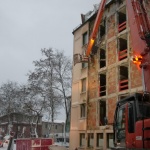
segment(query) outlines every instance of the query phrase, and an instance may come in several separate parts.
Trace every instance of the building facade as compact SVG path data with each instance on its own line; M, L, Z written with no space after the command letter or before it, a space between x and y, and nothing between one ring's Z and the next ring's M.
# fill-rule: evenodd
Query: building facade
M81 57L85 54L89 37L92 31L97 11L97 7L95 6L93 11L88 12L86 15L82 15L82 24L73 30L74 40L73 50L74 58L74 64L72 72L73 75L72 80L72 93L71 114L70 137L70 150L74 150L76 148L84 150L92 149L95 150L106 150L113 146L113 127L114 111L116 106L116 102L123 98L132 94L133 93L142 91L142 80L140 68L138 70L136 65L131 61L132 53L130 35L130 29L128 23L128 16L127 14L125 0L107 0L103 17L102 21L99 27L98 35L87 63L84 62L75 64L77 62L76 58Z
M57 122L52 123L47 121L43 121L42 124L42 133L43 137L49 137L49 135L53 135L54 133L54 136L57 136L58 133L62 133L60 134L64 133L64 122L59 123Z
M1 115L0 118L0 134L3 136L10 134L10 132L14 132L14 137L17 138L26 138L35 137L35 133L36 121L37 120L35 115L26 115L28 114L14 112L6 115ZM37 133L40 138L42 135L42 116L39 116L39 119L37 127Z

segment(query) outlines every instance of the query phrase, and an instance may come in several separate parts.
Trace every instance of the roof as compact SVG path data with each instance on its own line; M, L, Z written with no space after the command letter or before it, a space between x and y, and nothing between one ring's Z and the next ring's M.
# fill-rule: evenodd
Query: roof
M94 17L92 16L96 17L95 14L96 16L99 6L99 4L94 4L93 7L94 5L94 9L91 11L89 11L85 14L81 14L81 21L83 22L74 29L73 28L73 32L72 32L74 35L74 32L86 23L92 18Z

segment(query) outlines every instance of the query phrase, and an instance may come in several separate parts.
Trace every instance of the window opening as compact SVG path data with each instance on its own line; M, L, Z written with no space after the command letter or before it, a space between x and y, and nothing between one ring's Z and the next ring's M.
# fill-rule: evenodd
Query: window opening
M81 82L82 85L81 92L86 92L86 78L85 78L81 80L82 84Z
M120 61L127 58L127 35L125 35L121 36L118 40L118 44L120 45L118 45L119 49L118 56L119 61Z
M123 8L120 10L119 9L118 16L118 32L121 32L126 29L126 11L125 7Z
M99 90L99 96L105 96L106 94L106 74L100 74L99 76L100 80L99 78L100 83Z
M88 65L88 63L82 63L82 69L86 68Z
M88 42L88 35L86 31L83 35L83 45L86 45Z
M86 113L86 105L84 104L79 105L81 106L81 118L84 118Z
M109 148L114 147L113 140L113 133L108 133L107 136L107 148Z
M88 147L93 147L94 143L94 134L92 133L88 133Z
M128 67L126 66L120 66L120 75L119 88L120 91L128 89Z
M99 32L98 37L100 42L102 39L103 37L104 39L106 32L106 20L104 19L101 23L99 27Z
M80 145L81 147L85 146L85 134L84 133L80 133Z
M102 48L100 50L100 61L99 62L100 68L102 68L106 66L106 50Z
M97 133L97 147L102 148L103 148L103 141L104 143L103 137L103 133Z
M99 120L100 118L99 124L100 126L108 124L106 122L106 101L104 100L100 100L99 105L100 110L99 111L100 115L99 113Z

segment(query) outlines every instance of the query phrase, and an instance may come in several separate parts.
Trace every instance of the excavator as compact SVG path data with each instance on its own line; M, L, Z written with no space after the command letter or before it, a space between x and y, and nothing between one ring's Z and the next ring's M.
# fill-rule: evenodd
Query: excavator
M133 55L131 59L140 69L142 76L143 91L139 92L140 93L135 93L125 98L118 101L116 105L114 116L113 131L114 129L114 148L111 149L121 149L119 150L129 149L131 150L136 149L143 150L141 149L150 150L150 18L149 14L150 6L150 0L126 0L126 8L128 16L128 20L130 29L131 41L131 46L133 53ZM97 36L98 29L101 23L107 0L101 0L92 32L90 36L86 51L85 57L88 58L91 54L93 46Z

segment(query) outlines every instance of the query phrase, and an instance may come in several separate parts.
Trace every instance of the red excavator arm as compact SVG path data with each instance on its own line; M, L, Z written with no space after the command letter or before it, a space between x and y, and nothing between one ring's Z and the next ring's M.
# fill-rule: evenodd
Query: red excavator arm
M94 25L93 30L90 37L87 48L86 53L87 58L90 54L92 50L92 48L96 38L99 26L102 19L103 14L105 7L106 0L102 0L99 6L98 12Z
M138 32L131 28L132 46L133 49L136 42L137 44L137 38L135 34L137 34L134 32L137 32L139 37L142 40L144 40L146 45L145 50L143 50L143 48L141 53L143 54L149 49L150 45L150 26L149 21L147 15L147 14L143 5L143 0L126 0L127 6L127 10L128 14L131 14L127 17L129 18L129 23L130 27L134 26L133 28L135 28L135 25L133 22L134 20L136 23L136 24ZM96 38L99 26L102 19L103 13L105 8L106 0L102 0L99 6L98 14L97 15L94 25L92 33L91 33L87 48L86 53L87 58L90 54L92 50L92 48Z

